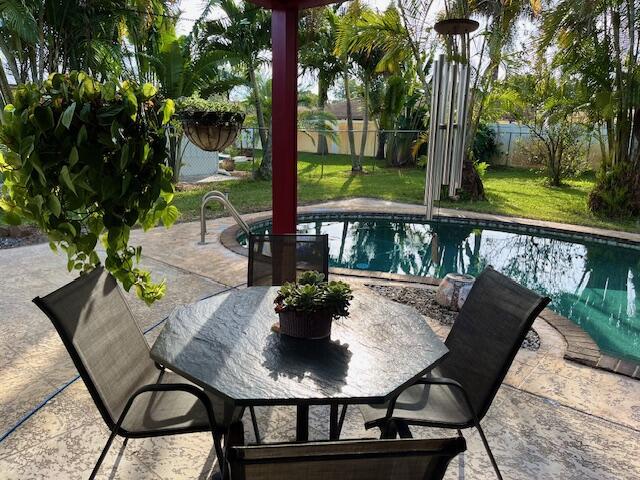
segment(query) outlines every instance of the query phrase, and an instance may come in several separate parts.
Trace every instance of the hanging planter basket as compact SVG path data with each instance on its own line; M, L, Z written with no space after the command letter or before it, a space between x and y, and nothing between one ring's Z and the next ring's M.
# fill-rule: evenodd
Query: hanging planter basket
M462 35L470 33L478 29L479 25L477 21L466 18L452 18L437 22L434 26L435 31L442 35Z
M179 114L185 134L191 142L204 151L222 151L234 142L243 124L245 117L245 113L224 111L187 111Z

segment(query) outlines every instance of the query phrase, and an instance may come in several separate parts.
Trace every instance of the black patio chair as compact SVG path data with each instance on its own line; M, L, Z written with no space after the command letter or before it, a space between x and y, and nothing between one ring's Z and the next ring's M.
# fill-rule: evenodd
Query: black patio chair
M252 234L249 238L248 286L268 286L279 285L288 281L295 281L300 274L306 271L317 271L324 274L328 280L329 259L328 235L288 234L290 235Z
M485 435L480 424L490 406L534 320L550 301L525 288L489 267L476 280L445 342L450 352L430 374L405 390L401 394L386 405L370 405L361 407L366 428L380 427L384 438L395 438L398 434L403 438L411 438L410 425L457 429L460 436L463 428L476 427L498 478L502 477Z
M208 394L194 384L156 364L149 355L149 347L114 278L101 267L42 298L36 297L33 301L51 320L62 340L102 417L111 433L89 478L95 477L116 435L129 439L208 431L212 433L215 450L220 463L224 459L220 441L225 433L243 431L240 421L243 411L224 404L223 400Z
M322 480L336 478L352 480L442 480L450 460L467 448L463 437L457 438L417 440L366 440L268 445L239 447L231 448L229 455L232 480L272 480L291 479Z

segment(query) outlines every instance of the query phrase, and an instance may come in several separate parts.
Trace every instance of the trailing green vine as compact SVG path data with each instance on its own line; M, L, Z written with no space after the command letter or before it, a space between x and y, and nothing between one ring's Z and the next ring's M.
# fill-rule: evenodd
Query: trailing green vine
M152 283L150 273L138 268L142 248L128 245L131 228L139 224L146 230L160 223L170 227L179 216L179 210L171 204L174 194L171 169L165 165L167 153L164 129L174 111L173 101L159 99L156 88L150 84L139 85L129 82L99 82L82 72L66 74L52 74L43 85L21 85L15 90L14 103L3 109L0 142L5 145L0 158L0 171L4 177L0 206L5 222L16 224L24 220L33 222L48 235L52 249L66 251L69 271L89 272L101 263L96 244L101 241L106 251L105 268L119 280L127 291L134 287L139 297L149 304L162 297L166 289L165 282Z

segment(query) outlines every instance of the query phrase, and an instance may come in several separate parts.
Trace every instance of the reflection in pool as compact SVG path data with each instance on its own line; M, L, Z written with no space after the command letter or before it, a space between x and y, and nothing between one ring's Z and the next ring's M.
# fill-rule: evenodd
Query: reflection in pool
M527 287L552 298L551 308L586 329L602 350L616 356L640 360L640 250L597 243L564 241L545 236L508 232L451 223L427 224L375 218L369 219L341 217L339 220L324 219L298 224L298 231L302 233L328 234L330 246L330 266L335 267L436 277L441 278L449 272L461 272L477 275L485 266L490 265ZM265 232L267 226L255 230ZM437 241L433 243L434 233L437 233Z

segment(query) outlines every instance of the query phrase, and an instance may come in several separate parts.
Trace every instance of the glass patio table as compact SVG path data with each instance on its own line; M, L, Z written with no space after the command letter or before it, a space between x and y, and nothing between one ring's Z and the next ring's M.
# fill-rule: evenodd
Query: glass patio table
M432 369L449 351L415 309L386 299L366 288L355 288L349 316L333 322L331 338L323 340L301 340L274 333L270 327L279 320L273 305L278 287L252 287L220 294L177 308L172 312L152 348L151 355L155 361L180 374L201 387L218 395L231 407L246 407L270 405L297 405L296 435L299 442L308 440L309 405L330 405L330 440L338 437L338 409L340 405L384 403Z

